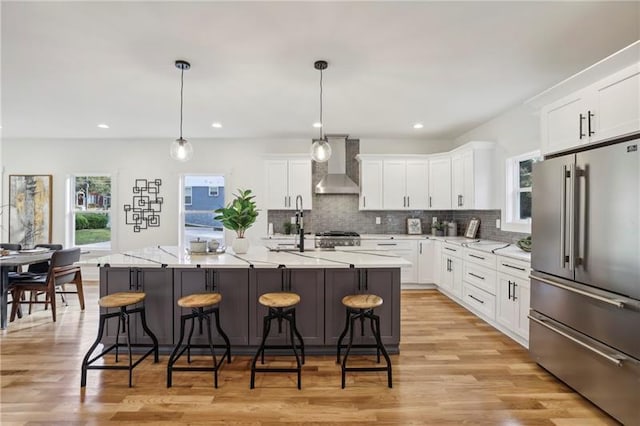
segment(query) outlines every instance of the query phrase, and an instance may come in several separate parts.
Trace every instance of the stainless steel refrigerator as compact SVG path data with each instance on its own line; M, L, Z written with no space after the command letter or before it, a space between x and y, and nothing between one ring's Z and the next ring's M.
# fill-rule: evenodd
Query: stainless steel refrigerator
M533 246L532 259L530 329L529 353L537 363L622 423L640 426L640 134L614 143L547 159L533 166L532 233Z

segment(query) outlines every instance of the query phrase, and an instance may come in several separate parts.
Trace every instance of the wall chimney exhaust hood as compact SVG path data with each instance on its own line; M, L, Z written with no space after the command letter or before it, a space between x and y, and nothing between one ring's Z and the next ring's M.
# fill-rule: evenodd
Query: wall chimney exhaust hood
M315 194L359 194L359 186L346 174L346 145L347 135L334 136L326 135L327 140L331 147L332 154L328 162L328 174L315 186Z

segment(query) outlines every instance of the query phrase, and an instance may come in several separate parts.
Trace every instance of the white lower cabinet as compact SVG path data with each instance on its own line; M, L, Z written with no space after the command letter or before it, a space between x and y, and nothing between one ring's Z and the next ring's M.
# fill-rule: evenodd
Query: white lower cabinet
M418 284L434 284L439 285L441 272L441 241L432 239L418 240Z
M411 262L412 266L401 268L401 283L418 283L418 241L414 240L398 240L389 238L381 240L365 239L361 240L361 244L360 248L364 250L373 250L388 251L393 254L397 255Z
M462 259L451 254L449 254L443 251L442 255L441 272L439 288L448 295L459 301L462 297L463 265Z
M494 320L495 318L495 296L468 283L469 282L463 282L463 302L473 309L479 312L487 319Z
M530 283L528 278L525 273L509 274L500 271L498 274L498 285L496 321L504 327L528 341L529 329L529 324L528 315L530 304ZM523 262L517 263L504 258L498 262L509 265L513 264L518 268L524 268Z

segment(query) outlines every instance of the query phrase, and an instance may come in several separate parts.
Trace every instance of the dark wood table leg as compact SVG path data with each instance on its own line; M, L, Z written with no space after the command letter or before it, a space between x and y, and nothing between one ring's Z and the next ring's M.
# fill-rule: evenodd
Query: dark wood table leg
M8 307L8 289L9 281L8 272L8 268L4 266L0 266L1 279L0 310L0 329L7 329Z

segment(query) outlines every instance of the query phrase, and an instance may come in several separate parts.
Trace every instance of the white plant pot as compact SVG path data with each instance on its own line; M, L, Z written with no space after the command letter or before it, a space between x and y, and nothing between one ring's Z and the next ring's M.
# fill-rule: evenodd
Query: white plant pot
M246 238L236 238L233 242L232 244L232 248L235 254L242 254L247 253L247 252L249 248L249 240Z

